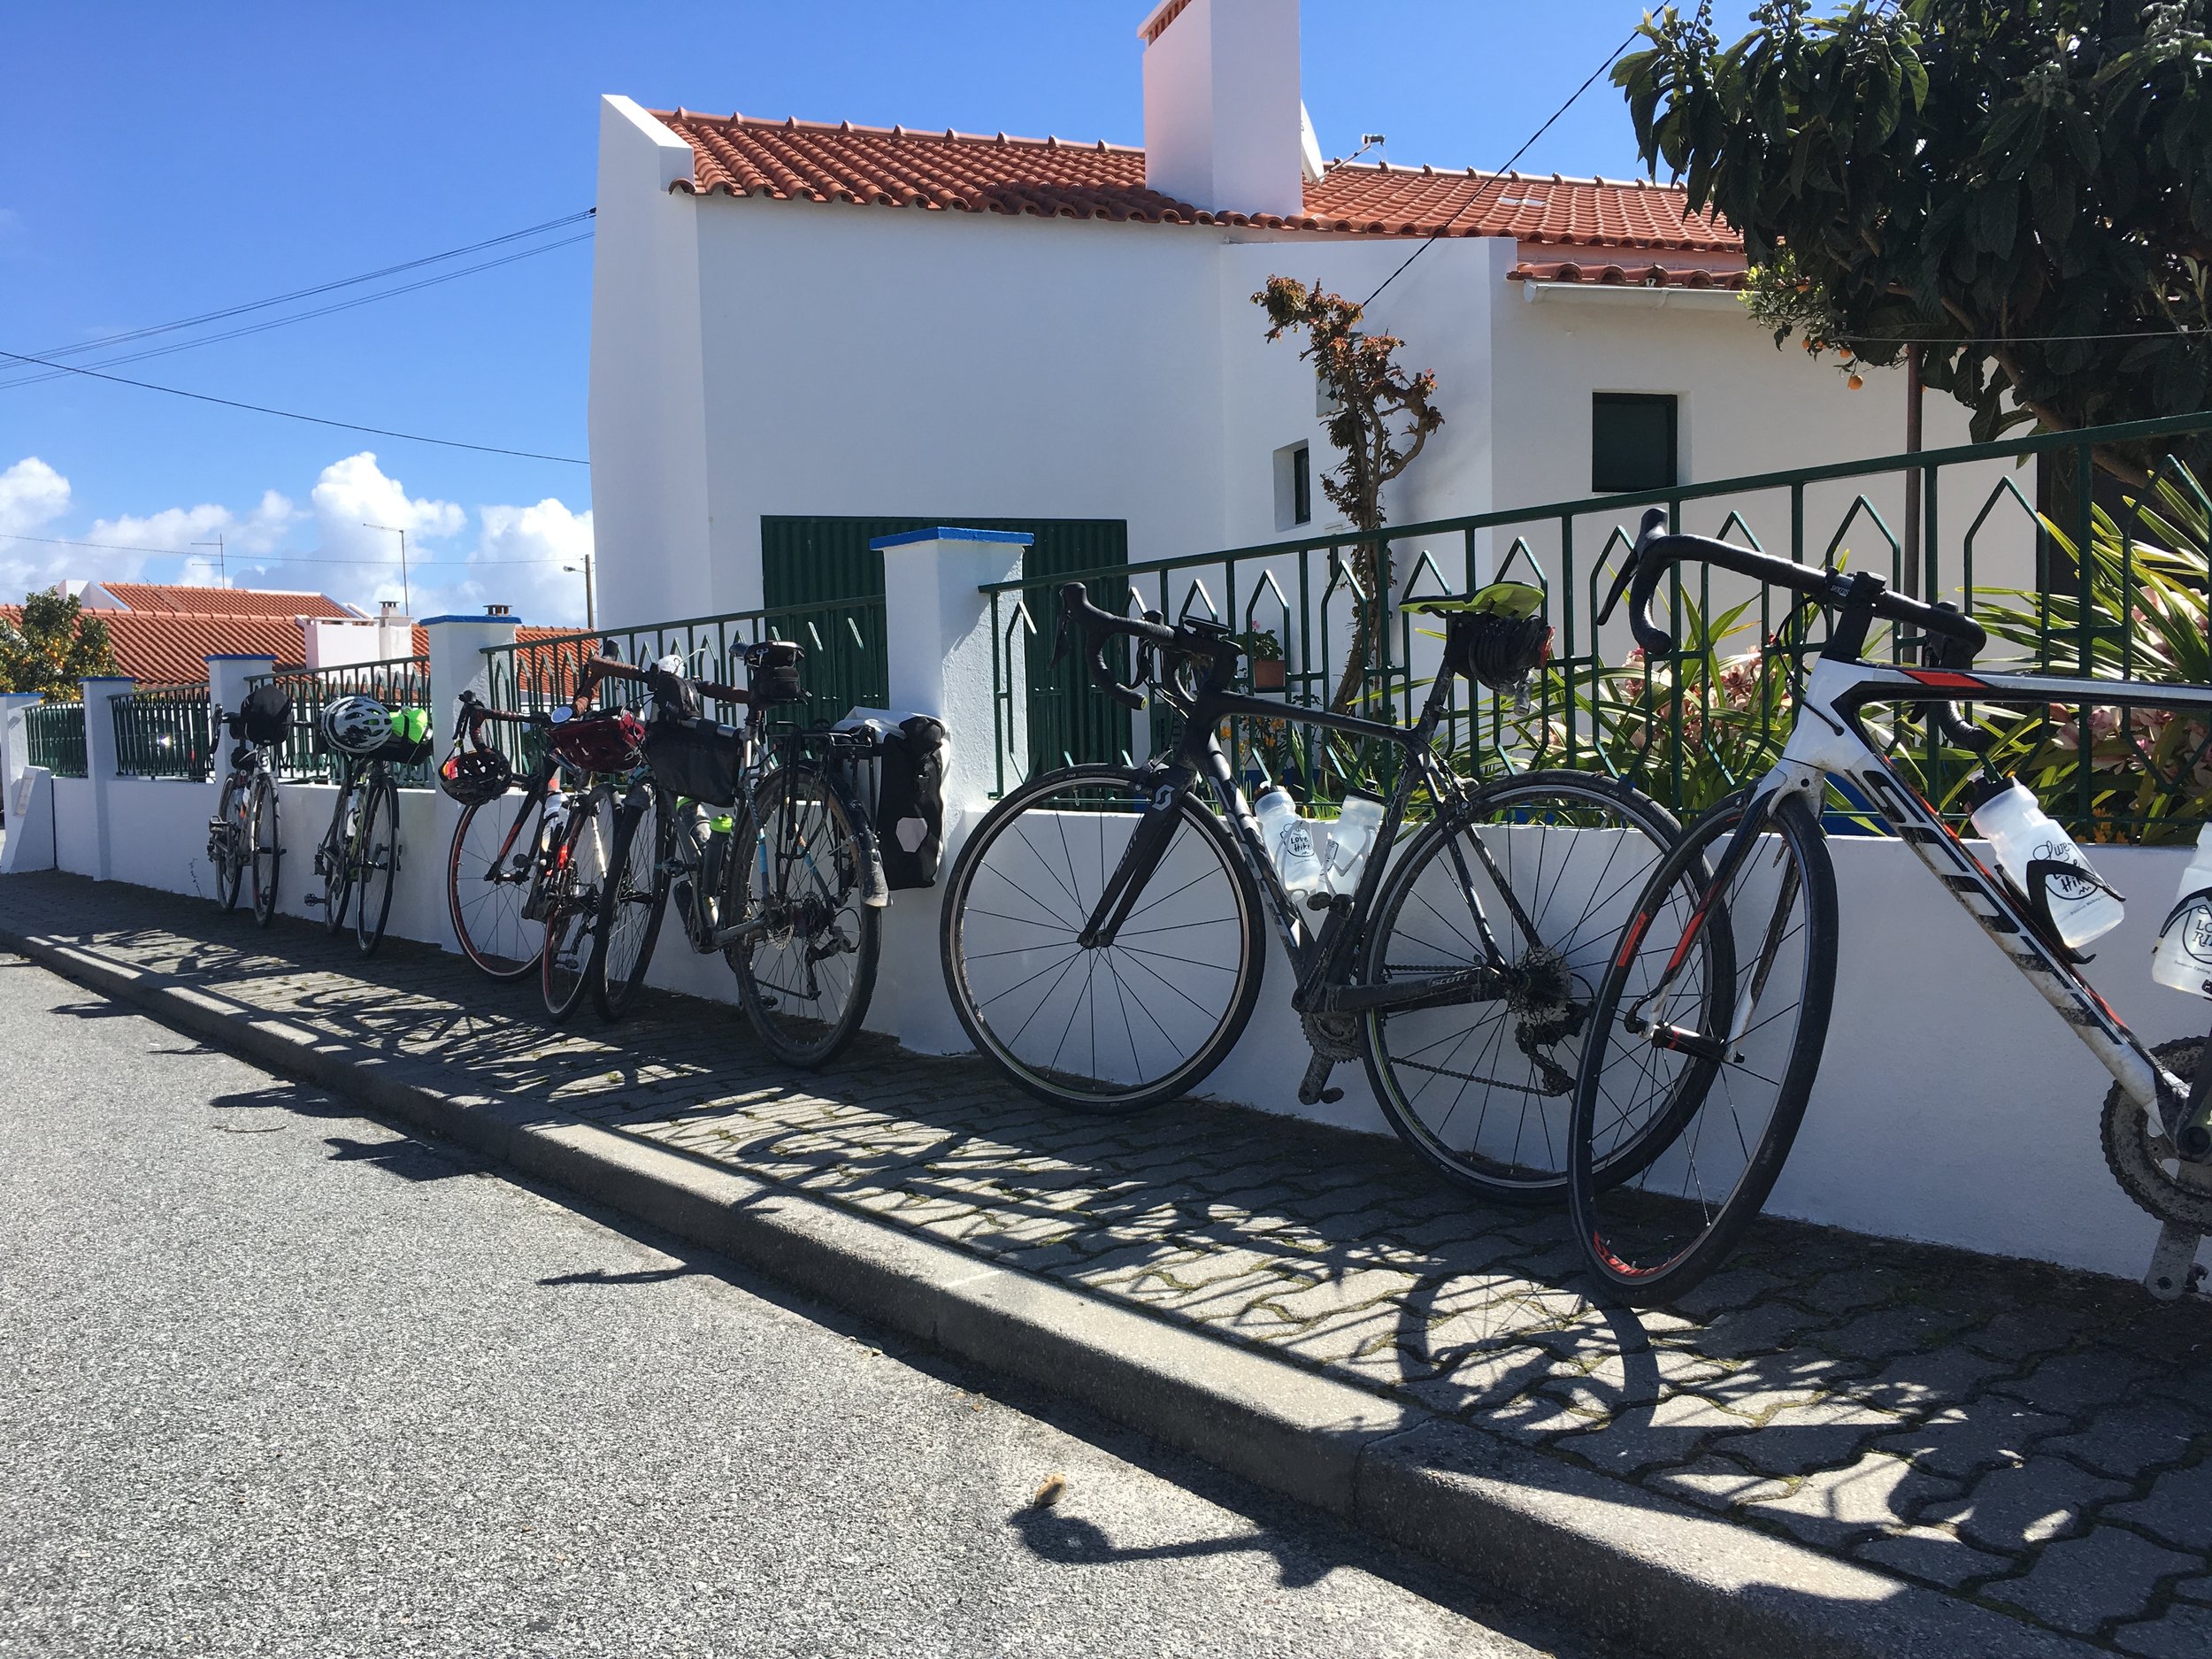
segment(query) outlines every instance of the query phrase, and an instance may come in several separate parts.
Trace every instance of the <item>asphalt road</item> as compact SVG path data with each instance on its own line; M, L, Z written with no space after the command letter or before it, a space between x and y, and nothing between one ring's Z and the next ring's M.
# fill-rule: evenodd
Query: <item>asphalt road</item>
M868 1329L780 1298L710 1256L674 1256L627 1232L118 1008L16 958L0 959L0 1655L1590 1655L1545 1623L1486 1611L1463 1584L1133 1438L911 1352L884 1351ZM1053 1473L1068 1482L1056 1507L1032 1508L1031 1494Z

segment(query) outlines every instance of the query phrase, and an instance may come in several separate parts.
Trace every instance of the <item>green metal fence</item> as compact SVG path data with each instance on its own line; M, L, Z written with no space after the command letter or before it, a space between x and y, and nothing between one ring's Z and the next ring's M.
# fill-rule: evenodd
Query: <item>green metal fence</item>
M764 639L797 641L806 652L802 672L807 700L776 712L779 719L808 726L835 720L854 706L882 707L888 698L887 668L883 649L884 603L880 595L780 607L553 637L486 649L492 706L512 710L549 710L573 696L584 659L594 655L611 656L630 664L647 664L671 655L682 657L692 677L741 687L745 685L744 649ZM626 680L603 680L599 699L602 706L639 706L647 695L644 687ZM742 709L723 709L719 718L735 721Z
M218 741L206 686L142 687L109 699L115 738L118 776L204 781L212 775Z
M2123 507L2091 463L2099 448L2176 443L2212 432L2212 411L2194 416L1867 459L1386 527L1377 543L1351 531L986 586L994 637L995 743L1001 790L1051 751L1027 726L1032 682L1057 687L1083 671L1075 662L1050 664L1059 581L1088 579L1094 603L1222 621L1285 660L1284 721L1235 723L1232 734L1240 771L1321 794L1389 759L1321 745L1295 718L1299 708L1337 704L1380 720L1408 721L1426 695L1441 649L1432 623L1402 611L1406 598L1465 593L1492 580L1518 580L1541 588L1554 634L1552 660L1525 703L1458 685L1447 734L1463 770L1478 775L1548 764L1594 768L1629 778L1678 809L1694 809L1753 780L1770 764L1790 723L1789 693L1800 663L1823 635L1818 617L1792 618L1766 588L1694 565L1663 594L1680 648L1668 661L1644 663L1619 613L1601 630L1594 619L1647 507L1663 507L1674 529L1731 539L1802 562L1875 569L1897 588L2012 621L2003 632L2029 666L2050 672L2212 680L2206 648L2185 660L2147 649L2158 635L2141 600L2150 529ZM2069 743L2085 756L2111 736L2111 721L2085 708L2004 718L2005 742L2058 811L2100 833L2140 826L2146 815L2116 812L2110 787L2086 765L2063 768ZM2177 743L2167 732L2167 755L2123 733L2138 764L2212 780L2212 730ZM1923 733L1901 726L1900 746L1939 799L1963 772L1962 757L1937 754ZM2183 552L2159 603L2188 607L2204 648L2204 559ZM2188 509L2203 493L2182 482L2159 505L2157 547L2192 539ZM2105 604L2090 560L2091 603L2076 602L2085 568L2070 549L2095 543L2116 549ZM1917 639L1892 632L1873 648L1896 660L1916 659ZM1168 736L1156 717L1129 741L1148 750Z
M58 777L81 779L88 775L84 705L81 703L49 703L28 708L25 713L27 741L30 764L44 768Z
M248 688L272 681L283 687L292 697L291 736L272 757L276 776L287 782L328 782L337 779L341 758L325 747L320 735L320 717L325 706L341 697L356 694L373 697L392 710L413 709L434 710L427 657L411 657L250 678ZM435 759L395 767L395 778L403 787L427 787Z

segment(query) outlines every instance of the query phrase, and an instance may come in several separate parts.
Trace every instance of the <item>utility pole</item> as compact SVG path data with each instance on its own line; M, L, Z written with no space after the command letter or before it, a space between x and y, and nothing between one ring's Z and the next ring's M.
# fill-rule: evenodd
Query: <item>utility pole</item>
M406 531L403 528L385 526L363 521L363 527L396 534L399 538L399 547L403 580L403 610L409 617L412 616L406 554Z
M595 611L593 585L593 553L587 552L581 556L582 563L580 566L563 565L563 571L572 573L580 572L585 578L585 593L587 610L587 629L595 631Z
M219 550L219 583L227 587L227 550L223 534L219 532L212 541L196 541L190 544L195 547L216 546Z

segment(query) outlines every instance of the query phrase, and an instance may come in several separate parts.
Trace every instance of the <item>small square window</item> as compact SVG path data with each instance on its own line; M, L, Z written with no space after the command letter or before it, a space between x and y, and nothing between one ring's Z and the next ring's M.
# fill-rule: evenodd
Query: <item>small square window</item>
M1302 442L1277 449L1273 454L1274 499L1276 528L1285 530L1306 525L1312 520L1312 489L1310 445Z
M1678 481L1678 398L1671 395L1612 394L1596 393L1593 401L1593 490L1596 492L1630 492L1672 488Z
M1316 412L1317 417L1325 420L1333 419L1340 411L1340 404L1333 384L1326 375L1317 372Z

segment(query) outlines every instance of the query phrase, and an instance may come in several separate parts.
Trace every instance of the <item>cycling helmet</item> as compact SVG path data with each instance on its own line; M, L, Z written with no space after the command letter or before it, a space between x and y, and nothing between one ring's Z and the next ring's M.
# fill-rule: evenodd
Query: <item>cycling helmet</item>
M512 769L504 756L495 749L457 749L439 770L440 786L448 795L463 805L481 805L498 798L509 789L513 779Z
M339 752L357 756L371 756L381 749L392 734L391 714L383 703L366 695L354 695L340 697L325 707L320 717L320 727L326 744Z

